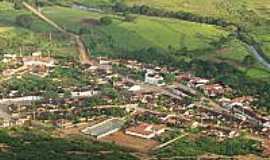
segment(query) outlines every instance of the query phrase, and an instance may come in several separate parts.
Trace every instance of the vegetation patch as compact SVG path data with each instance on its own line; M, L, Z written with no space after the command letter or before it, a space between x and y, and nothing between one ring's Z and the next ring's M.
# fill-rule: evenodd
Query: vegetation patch
M261 152L260 148L260 144L256 141L248 139L241 137L230 139L224 140L226 141L219 142L213 138L207 137L201 137L201 138L190 140L192 139L184 138L179 140L167 147L158 151L157 152L158 156L164 158L168 157L181 156L197 156L209 153L213 154L224 155L232 156L235 155L243 155L252 153L253 154L260 154Z
M61 160L109 160L114 159L133 160L137 159L125 152L121 151L118 147L111 144L100 143L96 143L88 139L81 137L76 137L65 139L59 138L55 138L51 136L49 130L40 129L18 128L19 129L5 130L0 130L0 139L1 143L5 143L9 146L9 150L6 152L0 152L0 159L3 160L29 159L34 160L41 160L39 159L48 160L54 159Z

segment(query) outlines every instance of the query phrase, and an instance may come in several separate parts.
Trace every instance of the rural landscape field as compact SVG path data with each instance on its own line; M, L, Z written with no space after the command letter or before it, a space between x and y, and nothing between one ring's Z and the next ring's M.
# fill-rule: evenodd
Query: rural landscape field
M137 160L195 160L199 159L220 160L226 159L245 160L266 160L270 158L270 0L264 0L0 0L0 160Z

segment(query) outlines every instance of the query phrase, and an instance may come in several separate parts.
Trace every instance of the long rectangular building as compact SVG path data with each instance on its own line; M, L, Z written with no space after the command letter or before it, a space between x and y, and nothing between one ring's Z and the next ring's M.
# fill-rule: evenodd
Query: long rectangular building
M82 130L83 133L89 135L93 136L98 139L99 139L106 136L116 132L120 130L124 124L124 121L120 119L114 118L110 119L109 119L95 125L84 129L85 130Z

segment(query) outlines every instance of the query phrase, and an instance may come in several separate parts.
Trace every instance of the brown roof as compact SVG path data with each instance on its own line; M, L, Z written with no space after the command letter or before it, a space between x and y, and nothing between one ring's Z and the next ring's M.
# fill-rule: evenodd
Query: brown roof
M149 135L153 133L155 131L161 130L162 129L166 127L163 125L158 125L152 124L142 123L140 124L139 125L128 128L127 131L137 133L143 135Z
M254 100L252 96L241 96L243 97L238 97L233 99L232 102L237 102L241 103L248 102L252 102Z
M28 57L23 57L23 61L39 61L48 63L49 62L53 60L54 59L49 57L45 57L31 56L26 56Z

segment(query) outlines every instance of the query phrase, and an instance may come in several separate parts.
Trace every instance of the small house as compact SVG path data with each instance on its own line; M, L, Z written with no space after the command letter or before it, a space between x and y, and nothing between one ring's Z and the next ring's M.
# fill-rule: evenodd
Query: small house
M166 127L164 126L166 125L159 125L143 123L141 123L139 124L126 129L125 133L129 135L136 136L142 138L149 139L159 135L165 132Z

